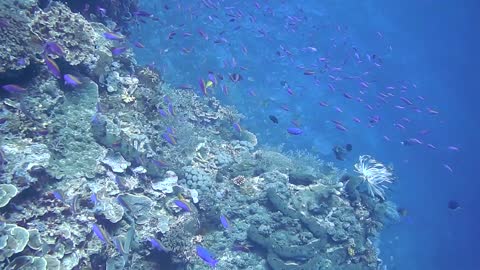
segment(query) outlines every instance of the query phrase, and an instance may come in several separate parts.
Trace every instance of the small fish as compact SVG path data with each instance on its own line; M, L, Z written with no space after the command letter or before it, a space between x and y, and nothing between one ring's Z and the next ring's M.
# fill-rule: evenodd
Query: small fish
M161 116L165 118L167 118L169 115L164 109L160 108L159 107L158 111Z
M232 124L233 128L239 133L243 132L242 131L241 126L240 127L239 123L236 122Z
M226 85L222 85L222 92L226 95L228 95L229 91L227 86Z
M96 206L98 202L97 196L96 193L92 193L90 197L91 202L95 205L93 206Z
M70 74L66 74L63 76L65 83L65 85L69 85L75 87L79 86L81 83L81 81L76 77Z
M183 90L192 90L193 88L193 86L189 84L180 84L182 85L178 85L176 88Z
M145 46L141 43L137 41L135 43L134 41L134 46L138 48L145 48Z
M114 180L117 185L119 189L119 190L123 191L127 189L126 183L127 182L123 180L120 176L116 175L114 176Z
M405 104L409 105L413 105L413 102L408 99L409 98L404 97L400 97L400 98Z
M65 200L65 197L63 191L59 190L55 190L51 192L53 193L52 194L55 198L56 199L62 202L66 201Z
M320 100L319 105L323 107L328 107L329 106L326 102L322 101L321 102Z
M303 130L299 128L295 127L290 127L292 128L288 128L287 131L290 134L295 135L299 135L303 133Z
M111 244L110 237L108 233L106 232L102 226L99 226L95 224L93 224L92 227L92 229L95 234L103 243L108 245Z
M62 78L61 77L61 72L59 67L54 60L49 57L45 55L44 58L45 58L45 62L49 71L58 79Z
M215 86L216 86L218 82L217 83L217 79L214 73L210 72L208 74L209 81L211 81L214 87Z
M400 216L404 217L408 215L408 210L405 208L399 207L398 209L397 207L397 212L398 212Z
M210 266L213 268L215 267L218 262L218 260L215 260L208 250L205 248L199 245L197 245L196 248L196 252L199 257Z
M134 12L133 11L133 15L140 17L153 17L153 14L150 13L142 10L138 10Z
M336 124L335 127L337 129L341 131L344 131L345 132L349 130L344 126L340 124Z
M73 214L76 214L78 212L79 206L79 197L81 197L77 194L78 195L74 195L71 202L70 208Z
M63 49L58 43L54 42L46 42L44 46L44 49L46 53L54 54L58 56L62 56L64 55L64 51Z
M432 149L436 149L436 147L432 144L427 144L427 148L428 147Z
M168 143L172 145L176 145L177 143L175 138L170 134L166 132L167 133L163 133L162 136Z
M178 200L174 200L175 205L176 205L182 209L187 212L191 212L191 209L189 205L184 201Z
M125 37L120 34L111 32L105 32L103 35L106 39L111 40L117 40L115 41L123 40Z
M200 89L202 93L206 96L208 95L207 88L204 80L202 79L200 79L199 82Z
M444 167L451 173L453 173L453 169L447 164L443 164Z
M243 79L241 75L237 73L231 73L233 74L229 74L229 78L230 78L232 82L236 83L242 80Z
M304 73L304 75L308 75L308 76L316 74L315 73L315 71L311 70L305 70Z
M6 84L8 85L3 85L1 88L8 92L13 93L22 93L26 92L26 89L18 85L12 84Z
M230 224L228 220L224 215L220 215L220 220L223 227L228 230L229 228L230 230Z
M346 143L345 148L348 152L352 151L353 147L352 144L347 144Z
M278 118L273 115L269 115L269 118L273 123L278 124L279 123Z
M439 114L439 112L430 108L427 108L428 113L435 115Z
M167 127L166 131L167 133L173 135L171 136L175 135L175 130L173 128L169 127Z
M414 138L410 138L401 142L402 145L406 146L419 145L424 143L418 139Z
M153 237L148 238L148 240L151 244L153 249L154 248L158 250L158 251L165 252L169 252L169 249L168 249L157 239Z
M457 151L457 152L461 150L457 147L455 146L448 146L448 148L446 149L453 151Z
M111 48L111 52L113 56L117 56L125 52L128 49L125 47L113 47L115 48Z
M450 200L448 203L448 208L452 210L456 210L460 208L460 203L458 201L454 200Z
M174 108L172 104L169 104L168 106L168 110L171 115L174 116L175 116L175 112Z
M125 255L126 253L124 247L123 241L121 240L117 237L113 237L113 243L116 249L121 255Z
M164 168L168 167L168 166L167 162L160 160L155 159L155 160L152 161L155 166L160 168Z

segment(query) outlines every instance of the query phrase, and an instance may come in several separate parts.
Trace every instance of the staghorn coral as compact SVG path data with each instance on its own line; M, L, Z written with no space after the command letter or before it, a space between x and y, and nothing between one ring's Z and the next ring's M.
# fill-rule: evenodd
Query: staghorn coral
M363 155L359 157L359 162L354 165L356 171L367 186L369 194L373 197L378 195L383 201L385 198L385 193L384 189L386 188L385 183L392 183L393 179L393 175L390 169L370 156L368 155Z

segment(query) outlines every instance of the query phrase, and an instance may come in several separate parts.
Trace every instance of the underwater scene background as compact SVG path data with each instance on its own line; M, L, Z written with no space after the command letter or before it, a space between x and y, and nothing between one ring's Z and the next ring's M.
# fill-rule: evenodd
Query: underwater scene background
M456 1L407 0L403 1L280 1L173 0L169 1L105 0L66 1L0 0L0 269L324 269L480 269L477 247L480 240L478 197L479 134L478 85L480 2L472 0Z

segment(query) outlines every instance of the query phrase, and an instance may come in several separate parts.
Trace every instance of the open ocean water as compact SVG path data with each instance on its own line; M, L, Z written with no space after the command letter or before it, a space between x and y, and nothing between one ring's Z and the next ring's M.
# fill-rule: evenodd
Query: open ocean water
M91 21L101 22L111 30L108 40L119 43L111 51L114 57L128 49L133 51L132 64L123 66L123 76L135 76L135 68L146 66L159 72L162 80L178 93L193 93L206 99L213 96L223 105L235 108L243 117L235 116L231 123L218 125L216 131L229 142L239 138L234 134L248 130L257 136L259 147L285 153L302 153L330 163L352 175L359 156L370 155L393 171L392 183L384 183L385 198L395 203L400 219L386 224L375 243L381 263L377 268L383 270L479 270L478 246L480 242L480 182L477 172L480 168L480 90L478 80L480 76L480 1L415 0L393 1L367 0L360 1L328 0L283 1L279 0L235 1L227 0L138 1L65 1L71 9ZM65 47L71 46L58 40L44 39L42 64L26 64L26 73L0 72L0 84L6 86L0 98L26 103L16 94L26 95L34 81L49 77L45 64L54 76L57 69L64 81L56 87L67 93L65 84L75 87L88 84L82 78L90 78L100 87L98 100L107 100L114 92L106 89L112 75L87 72L85 67L79 67L63 54L55 53L55 46L45 42L57 42ZM9 206L1 209L3 223L33 228L31 219L16 217L29 197L36 198L28 189L15 198ZM125 143L119 140L108 142L95 136L97 144L122 155L135 166L148 168L150 154L127 158L131 152L121 149ZM93 229L88 239L114 236L121 227L107 221L98 210L91 210L88 221L108 230ZM132 110L147 111L154 102L165 104L165 115L176 116L171 106L177 111L191 109L162 97L163 101L153 98L143 103L137 96ZM155 151L160 155L181 146L186 140L168 127ZM115 107L113 103L97 101L90 122L93 130L107 121ZM167 240L168 234L151 232L137 223L138 244L151 233L149 248L180 253L187 249L155 246L155 237ZM185 192L177 194L175 204L186 212L202 213L197 224L209 222L206 208L191 209L195 198L184 198ZM189 181L181 182L187 164L170 157L165 166L158 158L152 161L163 172L167 166L178 174L179 184L190 185ZM124 169L113 178L122 192L153 197L144 187L129 190L120 184L117 177L136 178L138 173ZM116 249L100 243L91 249L102 247L100 255L87 255L90 261L105 261ZM2 130L2 145L11 145L15 136L31 137L6 126ZM12 27L14 19L0 13L0 31ZM114 20L112 8L130 10L128 19ZM270 250L257 247L255 241L251 253L263 259ZM199 200L220 194L215 188L202 190ZM207 226L196 228L207 241L214 241L205 236L215 228ZM135 132L149 135L163 125L153 125L151 129L138 128ZM230 269L276 269L271 262L258 268L245 268L229 265ZM6 246L0 257L5 265L19 254L7 256ZM207 269L197 268L160 264L160 269ZM197 248L196 254L212 267L216 264ZM230 210L232 225L220 217L223 227L235 226L235 213ZM50 1L38 1L44 11L56 5ZM53 189L57 182L49 180L48 191L34 185L41 194ZM52 198L66 203L65 195L53 192ZM337 268L314 267L305 269L357 269L344 265ZM1 149L9 163L10 146ZM71 197L80 189L68 192L69 185L61 185ZM334 155L333 147L340 147L342 157ZM155 179L149 172L139 182ZM60 134L50 131L47 137L51 140ZM129 123L147 121L133 116ZM80 196L93 196L94 187ZM181 130L179 122L166 122ZM23 251L31 257L41 252ZM128 203L117 202L129 212ZM50 60L60 64L55 68L48 64ZM143 248L132 244L134 253ZM202 129L210 124L203 123L195 128ZM88 176L90 188L95 176ZM108 172L96 171L97 178ZM223 245L213 253L222 254ZM18 61L29 58L26 52ZM15 183L9 180L2 180L2 184ZM217 268L225 267L220 259ZM263 204L266 199L259 199L256 203ZM11 110L9 104L1 112ZM377 202L384 202L377 193Z

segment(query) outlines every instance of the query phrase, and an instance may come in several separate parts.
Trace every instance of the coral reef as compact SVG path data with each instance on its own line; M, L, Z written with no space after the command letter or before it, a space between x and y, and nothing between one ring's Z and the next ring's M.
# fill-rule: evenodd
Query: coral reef
M357 167L360 177L346 176L344 171L303 152L285 153L260 147L255 135L247 130L238 131L231 127L244 116L211 97L200 97L189 91L180 91L163 82L159 73L150 67L139 67L129 53L113 57L110 50L112 43L102 36L109 29L100 23L90 21L58 1L43 9L34 8L35 2L6 0L2 4L1 17L9 22L0 30L5 40L1 48L10 48L8 56L2 53L0 73L10 73L33 66L40 71L32 74L27 83L29 91L21 95L7 95L0 104L0 215L0 269L7 269L132 269L155 269L166 265L183 269L209 269L194 252L197 245L208 248L220 269L377 269L379 264L375 241L384 225L399 218L394 205L386 200L381 184L390 182L391 172L385 166L364 157ZM64 49L63 55L50 54L63 71L82 75L79 85L71 87L52 77L44 67L45 42L55 42ZM124 3L116 15L131 12L134 1L108 1ZM108 20L88 10L89 19L104 22ZM363 181L369 184L369 194L361 190ZM8 14L13 9L19 10L15 18ZM66 1L76 11L79 7L72 1ZM18 27L18 37L12 31Z

